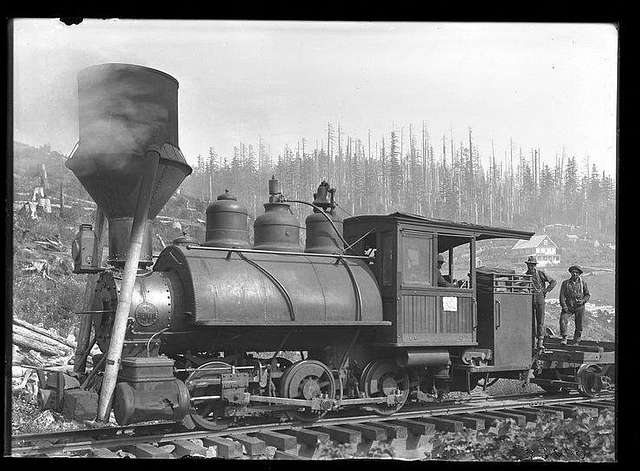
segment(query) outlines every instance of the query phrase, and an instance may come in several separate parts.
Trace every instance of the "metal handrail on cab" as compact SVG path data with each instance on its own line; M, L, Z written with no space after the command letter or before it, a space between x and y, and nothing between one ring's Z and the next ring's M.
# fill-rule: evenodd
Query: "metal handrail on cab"
M232 248L226 247L216 247L202 246L189 244L184 247L189 250L201 250L244 253L269 254L279 255L296 256L334 258L369 260L369 256L363 256L339 254L313 253L307 252L298 252L276 251L253 249Z

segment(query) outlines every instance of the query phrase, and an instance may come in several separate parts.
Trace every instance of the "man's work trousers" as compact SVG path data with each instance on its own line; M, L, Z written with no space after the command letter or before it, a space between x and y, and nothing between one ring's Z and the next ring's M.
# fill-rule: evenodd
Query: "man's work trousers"
M573 309L562 310L560 316L560 333L563 338L567 336L568 325L569 315L575 315L575 329L574 338L581 338L582 330L583 318L585 310L584 306L579 306Z
M536 337L540 338L544 337L544 331L545 309L545 299L543 295L534 294L533 299L533 311L536 324Z

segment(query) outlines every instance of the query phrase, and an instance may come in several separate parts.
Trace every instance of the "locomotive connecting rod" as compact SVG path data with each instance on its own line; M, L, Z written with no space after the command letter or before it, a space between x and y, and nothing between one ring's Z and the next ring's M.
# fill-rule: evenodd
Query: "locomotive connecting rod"
M146 152L146 159L148 159L148 171L141 176L140 188L129 241L129 248L122 278L121 290L115 315L106 360L105 370L99 398L97 420L106 422L109 418L110 408L119 370L126 331L127 324L143 241L147 229L149 209L152 195L153 185L159 163L160 156L157 151Z

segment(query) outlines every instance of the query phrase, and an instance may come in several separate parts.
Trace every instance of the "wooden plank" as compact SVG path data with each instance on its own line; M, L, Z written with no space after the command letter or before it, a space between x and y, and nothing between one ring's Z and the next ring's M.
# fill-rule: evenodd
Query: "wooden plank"
M548 350L540 355L540 359L547 361L565 361L575 363L598 362L605 353L593 352L565 351L560 350Z
M598 341L590 340L581 340L580 345L601 347L605 350L615 350L615 343L613 342ZM550 345L560 345L561 338L557 337L545 337L544 343Z
M172 444L175 445L175 449L173 453L178 457L191 456L201 456L206 457L207 449L197 444L185 439L186 440L178 440L172 441Z
M421 422L415 420L409 419L401 419L399 420L395 420L390 423L392 423L404 426L411 434L418 435L425 435L431 433L435 431L435 425L431 423Z
M584 352L590 352L601 353L604 351L604 347L593 345L586 345L581 343L578 345L562 345L556 344L551 347L551 350L556 351L563 351Z
M282 451L288 451L295 450L297 445L296 437L276 432L270 431L266 431L262 432L257 432L254 434L250 434L264 441L268 445L273 446Z
M294 436L300 443L305 445L316 446L322 443L326 443L330 438L328 433L318 431L309 429L288 429L284 430L280 430L279 432L285 434Z
M375 426L383 429L386 431L388 439L406 439L408 435L408 432L406 427L398 424L394 424L386 422L376 422Z
M102 458L120 458L120 456L116 453L106 448L96 448L91 450L91 454L93 457Z
M352 430L348 429L338 426L322 426L320 427L314 427L314 431L315 430L329 434L330 438L340 443L345 443L356 444L362 442L362 434L356 430Z
M204 437L202 439L204 446L215 446L217 451L217 457L230 459L239 457L243 454L242 450L242 446L240 443L230 440L226 438L214 437Z
M480 418L468 416L467 414L458 414L450 416L453 419L462 422L466 428L474 430L485 430L485 421Z
M245 449L247 455L252 456L259 456L265 454L266 445L265 441L258 438L243 434L233 435L233 439L241 443Z
M387 441L387 434L386 430L376 425L364 424L350 424L345 427L351 429L361 432L363 438L370 441Z
M154 446L149 444L136 444L128 447L127 446L125 451L127 451L133 454L138 458L154 458L167 459L172 458L171 454L165 450Z
M309 458L286 452L277 449L274 455L274 459L281 460L308 460Z
M434 424L437 431L454 432L460 432L464 429L464 424L460 421L455 420L450 418L438 417L421 417L416 420L423 421L429 423Z

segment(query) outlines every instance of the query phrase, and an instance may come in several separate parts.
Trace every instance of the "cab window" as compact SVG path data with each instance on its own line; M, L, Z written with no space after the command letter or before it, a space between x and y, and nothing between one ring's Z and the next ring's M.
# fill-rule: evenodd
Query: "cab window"
M432 240L431 236L405 234L402 239L403 244L402 253L402 284L406 286L415 287L432 287Z
M438 286L443 288L472 289L472 266L474 257L472 251L472 241L471 237L458 236L438 234L438 255L445 260L440 267L438 282Z

